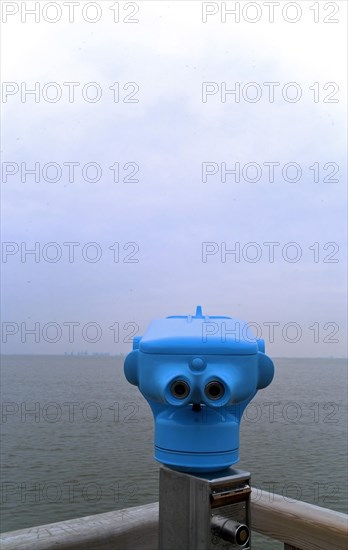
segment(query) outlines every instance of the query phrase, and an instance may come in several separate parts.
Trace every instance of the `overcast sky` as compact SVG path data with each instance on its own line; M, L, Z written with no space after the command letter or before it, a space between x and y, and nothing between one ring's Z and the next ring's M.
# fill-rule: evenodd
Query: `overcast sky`
M252 322L271 356L346 356L346 220L345 111L346 81L345 36L346 2L337 1L324 9L324 4L280 2L274 9L274 23L269 23L269 5L255 2L245 11L245 2L226 2L227 9L237 3L241 20L222 12L224 3L192 1L146 1L130 2L75 2L74 13L67 2L39 2L36 17L23 11L36 3L3 2L2 110L3 114L2 144L3 252L2 321L4 353L128 352L132 335L141 334L153 317L193 313L198 303L208 315L226 315Z

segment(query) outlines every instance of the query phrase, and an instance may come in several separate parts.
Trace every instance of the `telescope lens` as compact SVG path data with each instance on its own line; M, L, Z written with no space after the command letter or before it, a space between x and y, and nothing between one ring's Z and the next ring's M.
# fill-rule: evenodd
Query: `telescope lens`
M235 538L236 543L241 546L245 544L246 544L249 539L249 530L247 526L245 525L239 525L239 526L236 531Z
M244 546L248 543L250 536L250 532L248 526L244 524L239 523L227 517L220 515L212 515L212 531L218 536L224 540L234 543L238 546Z
M186 398L189 394L190 390L189 386L185 381L181 380L177 380L171 384L171 392L174 397L178 399L182 399Z
M211 381L206 385L205 389L205 393L208 398L214 400L220 399L224 394L224 386L218 381Z

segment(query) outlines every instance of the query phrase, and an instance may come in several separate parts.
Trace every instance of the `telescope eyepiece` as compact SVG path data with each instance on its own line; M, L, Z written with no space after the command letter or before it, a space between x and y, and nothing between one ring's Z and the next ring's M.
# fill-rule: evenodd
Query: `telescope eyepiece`
M177 399L184 399L188 396L190 392L190 388L187 382L183 380L175 380L171 385L170 389L172 396L176 398Z
M217 400L224 396L225 390L223 384L219 381L215 380L210 382L205 386L205 394L208 398L212 400Z

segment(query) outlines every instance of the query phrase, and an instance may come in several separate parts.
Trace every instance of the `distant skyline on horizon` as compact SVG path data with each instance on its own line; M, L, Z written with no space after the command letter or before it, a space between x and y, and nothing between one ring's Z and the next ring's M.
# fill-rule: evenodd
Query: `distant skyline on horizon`
M41 353L1 353L0 357L13 356L34 356L70 357L68 356L75 357L104 358L107 357L126 357L127 353L109 353L97 352L95 353L90 353L86 355L77 353L59 353L55 354ZM348 360L348 356L289 356L272 356L271 360L284 359L331 359Z

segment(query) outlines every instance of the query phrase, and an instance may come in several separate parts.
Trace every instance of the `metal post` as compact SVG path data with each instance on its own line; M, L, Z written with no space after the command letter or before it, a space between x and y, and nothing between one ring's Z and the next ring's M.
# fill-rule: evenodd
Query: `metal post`
M250 521L250 474L241 470L230 468L223 472L203 474L182 473L161 465L160 472L159 531L159 550L219 550L226 550L232 548L250 549L250 533L249 529Z

